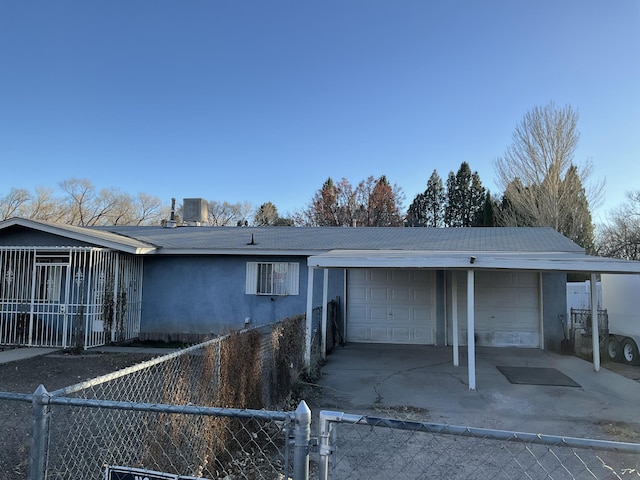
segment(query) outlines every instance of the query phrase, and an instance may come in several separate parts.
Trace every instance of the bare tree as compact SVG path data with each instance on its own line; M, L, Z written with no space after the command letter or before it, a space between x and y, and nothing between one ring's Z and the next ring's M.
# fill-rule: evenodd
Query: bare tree
M30 201L25 216L27 218L55 223L61 221L65 216L65 212L63 206L63 202L60 198L56 198L52 189L41 187L36 187L35 194L31 195Z
M501 209L497 214L501 225L512 225L515 219L526 219L528 226L549 226L564 234L577 215L576 208L595 208L602 200L603 182L583 187L593 170L592 162L588 160L578 165L573 159L579 141L578 122L578 114L569 106L557 109L554 103L550 103L543 107L536 107L525 115L514 131L512 144L508 147L504 155L494 162L498 185L504 189L506 199L510 209ZM586 215L580 214L583 221L591 221ZM576 195L584 195L580 202L576 202Z
M627 202L613 210L607 223L600 226L597 231L596 242L596 248L599 255L610 257L632 260L640 260L640 191L627 192Z
M12 188L8 194L0 199L0 216L1 220L5 220L9 218L20 216L24 216L24 215L28 208L28 203L30 200L30 195L28 191L23 189Z
M158 197L143 193L138 193L134 200L135 218L132 223L136 225L159 225L163 219L169 218L170 212L169 207L163 206L162 202Z
M250 203L246 202L233 204L227 201L219 202L212 200L208 200L208 223L212 226L233 226L246 223L251 213L252 208Z
M135 210L131 197L127 194L113 188L98 190L89 180L72 178L61 182L60 187L68 194L67 205L67 214L66 223L82 226L111 225L123 225L130 224L135 216Z

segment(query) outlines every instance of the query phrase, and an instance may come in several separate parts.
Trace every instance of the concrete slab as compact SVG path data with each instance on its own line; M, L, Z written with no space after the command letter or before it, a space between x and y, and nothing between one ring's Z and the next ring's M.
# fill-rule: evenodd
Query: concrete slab
M54 354L63 350L59 348L29 347L21 347L19 348L11 348L0 351L0 364L18 361L39 356ZM155 355L159 356L169 354L178 350L171 348L157 348L141 347L119 346L103 346L89 349L85 351L85 354L100 353L127 354L140 354Z
M607 438L607 425L622 424L640 433L640 383L605 369L595 372L592 364L573 356L565 356L536 349L500 348L478 348L476 355L476 391L469 391L466 350L460 349L460 367L453 366L451 347L443 347L371 344L351 344L335 349L327 358L319 383L323 392L314 402L316 408L360 414L375 414L397 418L408 413L416 420L458 425L580 437ZM499 365L512 366L553 367L573 379L580 387L511 384L498 369Z
M32 347L26 348L14 348L0 351L0 364L23 360L30 358L54 353L61 349L55 348Z

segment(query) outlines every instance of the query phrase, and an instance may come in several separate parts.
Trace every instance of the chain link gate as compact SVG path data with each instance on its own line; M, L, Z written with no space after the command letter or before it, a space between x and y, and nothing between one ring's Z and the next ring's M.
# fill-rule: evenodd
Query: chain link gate
M399 420L327 411L321 411L319 423L319 458L320 480L385 478L390 479L428 479L432 478L494 480L527 478L532 480L543 479L623 479L640 477L640 444L576 438Z

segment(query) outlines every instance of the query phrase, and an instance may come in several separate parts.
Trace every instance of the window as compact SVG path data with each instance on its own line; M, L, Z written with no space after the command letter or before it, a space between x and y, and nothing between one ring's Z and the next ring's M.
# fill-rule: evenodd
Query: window
M247 262L246 291L247 294L267 295L299 295L299 263L275 262Z

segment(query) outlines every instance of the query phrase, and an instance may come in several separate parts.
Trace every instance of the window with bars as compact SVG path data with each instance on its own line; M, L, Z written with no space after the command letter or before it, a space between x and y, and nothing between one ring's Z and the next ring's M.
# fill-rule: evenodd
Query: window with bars
M286 262L247 262L246 281L246 294L267 295L299 295L299 264Z

